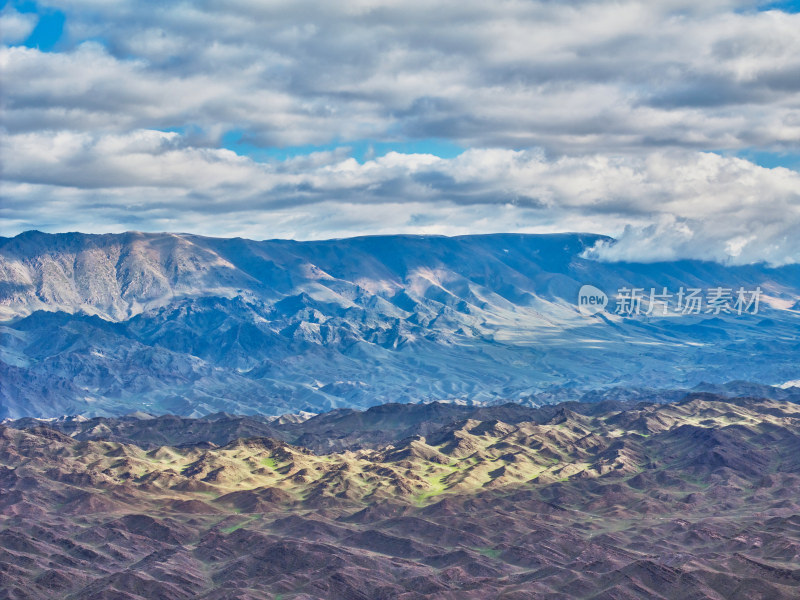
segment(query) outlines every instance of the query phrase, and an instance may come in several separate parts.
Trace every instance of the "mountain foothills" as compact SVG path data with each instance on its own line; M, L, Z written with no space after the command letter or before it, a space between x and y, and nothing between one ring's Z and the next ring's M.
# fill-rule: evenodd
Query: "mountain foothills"
M511 400L537 404L579 397L588 390L613 388L688 389L737 379L775 386L800 379L796 358L800 349L800 264L773 268L763 265L733 266L693 261L646 264L597 262L590 249L607 238L586 234L369 237L311 242L203 238L191 235L127 233L118 235L48 234L28 232L0 242L0 416L121 415L137 410L194 417L219 412L276 415L306 410L315 413L341 407L366 407L387 402L454 401L482 404ZM762 289L758 314L614 315L612 310L586 317L578 311L578 289L589 283L613 297L623 287L676 292L681 288Z
M204 599L251 600L267 598L430 599L646 598L797 599L800 586L800 405L785 401L700 394L669 404L598 402L529 408L513 404L474 408L444 404L380 406L364 412L345 410L315 417L269 420L218 414L204 419L134 415L119 419L39 421L27 418L0 426L0 577L3 599ZM333 453L319 451L325 436L339 446Z

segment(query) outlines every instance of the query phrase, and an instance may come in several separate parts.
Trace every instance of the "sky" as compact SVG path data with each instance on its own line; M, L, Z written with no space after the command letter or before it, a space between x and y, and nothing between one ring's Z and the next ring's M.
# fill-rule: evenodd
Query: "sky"
M528 0L415 0L152 2L145 0L0 1L0 235L9 236L31 229L53 232L175 231L227 237L315 239L389 233L444 234L585 231L612 235L617 243L597 249L599 259L652 261L697 258L738 264L764 261L774 265L800 262L800 2L713 0L584 1Z

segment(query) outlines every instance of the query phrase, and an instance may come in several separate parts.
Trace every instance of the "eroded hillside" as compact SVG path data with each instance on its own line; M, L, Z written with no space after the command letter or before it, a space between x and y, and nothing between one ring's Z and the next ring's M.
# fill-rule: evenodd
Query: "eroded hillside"
M381 447L322 454L270 438L241 438L220 447L208 442L186 447L144 446L108 441L80 441L44 426L23 430L5 427L0 434L1 563L9 597L131 598L390 598L583 597L684 598L697 591L718 598L793 598L800 589L800 494L800 406L771 400L726 400L705 397L674 404L600 408L585 414L563 407L536 421L458 419L433 431Z

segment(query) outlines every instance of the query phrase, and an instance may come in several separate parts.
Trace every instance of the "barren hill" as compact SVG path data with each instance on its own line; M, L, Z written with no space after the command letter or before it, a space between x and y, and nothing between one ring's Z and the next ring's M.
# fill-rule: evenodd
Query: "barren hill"
M772 400L729 400L708 395L673 404L577 405L531 415L535 420L456 418L441 427L378 447L323 454L267 437L241 437L221 446L207 443L178 447L78 439L28 421L0 429L0 566L7 598L28 598L284 598L610 598L795 598L800 590L800 459L800 405ZM389 413L407 411L395 404L361 421L391 420ZM228 431L231 422L220 416L219 426Z

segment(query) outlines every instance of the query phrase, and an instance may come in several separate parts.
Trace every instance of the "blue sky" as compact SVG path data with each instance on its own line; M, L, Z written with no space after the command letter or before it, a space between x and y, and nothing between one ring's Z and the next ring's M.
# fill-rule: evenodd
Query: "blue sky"
M247 156L258 162L280 161L321 152L330 152L341 149L361 163L373 158L386 155L389 151L410 154L431 154L444 158L452 158L462 153L465 149L451 141L443 139L427 138L412 140L393 141L372 139L361 139L342 141L332 141L326 144L276 147L272 146L260 146L248 141L246 130L232 129L221 136L220 145L241 155Z
M34 14L38 17L38 21L35 27L29 36L21 42L25 46L47 52L53 51L55 46L62 36L66 17L62 11L40 7L31 2L21 3L17 8L21 13L30 13Z
M522 2L356 0L335 4L303 0L191 4L130 1L53 0L0 2L2 38L3 169L0 235L11 235L24 229L114 231L129 229L192 231L212 235L311 238L390 232L444 233L591 230L629 240L632 256L643 239L654 258L692 255L722 260L792 262L798 259L800 141L800 3L717 0Z
M759 6L758 10L764 11L769 10L778 10L790 13L796 13L800 12L800 1L796 0L785 0L787 1L768 2Z

